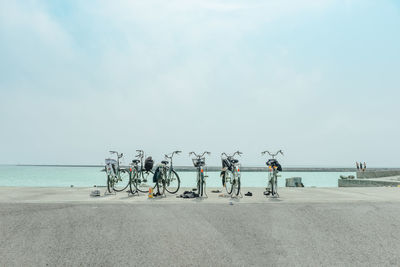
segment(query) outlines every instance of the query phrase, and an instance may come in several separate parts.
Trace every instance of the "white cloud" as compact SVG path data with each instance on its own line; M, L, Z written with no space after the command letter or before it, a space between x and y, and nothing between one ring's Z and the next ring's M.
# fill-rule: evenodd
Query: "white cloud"
M252 156L269 147L288 149L288 163L321 162L314 143L336 151L338 144L350 144L341 128L350 128L359 113L354 112L347 116L339 98L326 99L323 93L329 91L336 78L321 68L305 66L284 41L268 38L274 28L289 21L295 24L312 14L323 15L336 2L303 0L299 1L129 1L78 2L72 9L73 16L61 20L42 2L0 2L0 38L6 38L2 53L7 60L0 67L13 75L20 71L24 77L9 78L7 83L0 81L0 89L15 90L0 108L2 115L17 106L14 112L0 118L0 122L14 130L2 134L6 140L14 136L19 139L2 145L6 151L11 151L22 139L25 150L32 143L40 144L44 152L36 158L33 149L24 160L28 163L39 159L41 163L77 163L76 159L90 163L113 146L128 152L142 147L156 156L176 148L195 150L207 149L215 151L242 149L248 153L242 162L257 165L258 159ZM31 131L24 131L24 127L13 123L25 118ZM331 156L331 162L343 164L352 157L350 153L344 160ZM355 138L360 131L351 129L350 137ZM209 163L218 164L220 159L216 156ZM365 118L353 125L362 127ZM356 141L356 148L363 147ZM325 144L326 139L333 144ZM183 159L180 164L188 163Z

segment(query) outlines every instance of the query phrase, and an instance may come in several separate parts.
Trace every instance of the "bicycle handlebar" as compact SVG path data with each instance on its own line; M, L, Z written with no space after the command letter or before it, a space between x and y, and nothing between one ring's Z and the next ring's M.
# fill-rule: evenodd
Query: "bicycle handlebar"
M120 158L123 156L123 153L120 153L120 154L116 151L109 151L109 153L113 154L117 154L117 157Z
M190 157L193 153L194 156L198 158L202 158L205 154L209 155L212 153L210 152L206 151L204 152L200 155L199 155L194 152L190 152L189 155Z
M144 155L144 151L142 150L137 150L135 151L139 153L134 157L138 158L142 158Z
M263 155L267 153L271 156L273 157L271 158L273 158L279 154L280 153L282 155L284 155L282 150L280 150L275 153L270 153L269 151L265 151L261 152L261 155Z
M175 154L177 154L177 155L181 153L183 151L177 151L179 150L172 152L170 155L170 156L166 154L165 155L166 158L172 159Z
M239 151L237 151L235 152L230 156L228 155L224 152L221 154L221 158L224 154L227 158L232 158L236 155L240 155L239 156L243 154L243 153Z

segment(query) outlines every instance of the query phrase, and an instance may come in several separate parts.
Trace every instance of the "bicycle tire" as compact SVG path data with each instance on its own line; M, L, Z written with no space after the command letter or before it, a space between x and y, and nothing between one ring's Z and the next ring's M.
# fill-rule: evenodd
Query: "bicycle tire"
M241 187L241 185L240 176L239 175L235 181L235 192L234 192L237 197L240 193Z
M227 170L224 175L224 180L225 184L224 186L228 194L231 195L233 190L233 172L229 170ZM227 179L227 178L228 175L228 178L231 178L229 179Z
M177 185L176 190L169 190L169 185L167 184L166 188L165 188L168 193L173 194L177 193L180 188L180 180L179 175L174 171L176 170L172 170L171 172L171 176L174 175L175 175L175 176L177 180Z
M272 196L274 197L276 193L275 182L276 178L273 174L271 181L271 196Z
M113 186L112 181L110 175L107 175L107 189L108 193L112 193L113 191Z
M156 181L155 189L158 191L155 193L159 193L160 195L164 195L165 193L165 180L163 176L165 175L163 174L162 173L162 177L158 179L157 183Z
M198 169L197 173L196 186L196 191L199 195L200 193L200 179L201 179L200 175L200 171Z
M120 169L119 172L119 176L118 178L122 180L120 181L114 182L113 185L113 190L117 192L121 192L125 190L126 190L130 183L130 173L128 170L124 169ZM119 186L118 184L119 182ZM126 182L126 186L125 184Z
M135 194L137 192L137 188L136 187L135 182L137 178L136 177L138 174L137 170L133 168L131 174L130 172L131 177L130 178L130 182L129 186L130 188L130 192L131 194Z
M135 180L134 179L134 184L135 186L137 191L144 193L148 193L150 185L146 185L142 183L146 178L146 182L150 181L151 178L151 183L153 182L152 181L154 173L152 170L148 171L147 171L144 169L142 169L138 174ZM151 185L151 187L155 188L156 185L153 186ZM147 189L143 189L144 186Z
M204 190L203 185L204 187L204 173L199 172L201 173L199 173L199 178L197 184L197 191L199 195L199 197L202 197L204 193L203 190Z

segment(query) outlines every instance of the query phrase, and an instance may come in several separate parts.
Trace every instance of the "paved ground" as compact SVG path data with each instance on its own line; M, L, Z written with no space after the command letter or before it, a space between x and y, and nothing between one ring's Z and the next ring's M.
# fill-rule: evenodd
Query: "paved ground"
M400 265L400 188L281 188L281 199L268 199L261 195L261 189L250 189L257 195L235 200L209 193L210 198L201 200L180 199L170 196L164 199L148 200L146 196L129 197L125 194L95 198L89 198L90 188L23 188L2 188L0 192L0 266L52 266L63 265L100 266L121 265L232 266L345 266Z

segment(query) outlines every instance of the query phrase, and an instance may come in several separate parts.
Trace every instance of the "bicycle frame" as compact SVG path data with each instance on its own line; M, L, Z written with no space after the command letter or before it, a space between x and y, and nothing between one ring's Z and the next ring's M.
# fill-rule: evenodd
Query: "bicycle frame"
M201 154L201 155L194 153L196 152L191 152L190 151L189 156L193 155L195 156L192 160L194 164L196 163L195 168L196 166L197 172L197 186L199 197L201 197L203 196L203 192L208 198L206 191L206 184L204 172L205 160L205 154L210 155L211 153L207 151L206 151ZM203 167L202 161L204 162L204 166Z
M166 176L169 181L171 178L172 171L174 170L173 165L173 157L176 153L177 155L182 152L180 151L175 151L171 153L170 156L166 154L164 155L166 159L169 159L169 163L170 164L166 165L166 169L168 172L168 174Z
M122 158L123 154L123 153L120 154L116 151L108 151L112 154L117 154L117 161L116 159L117 165L115 169L114 168L115 173L112 173L112 175L114 178L120 178L120 158ZM107 169L106 168L107 173L110 174L111 174ZM105 167L107 168L107 166Z
M279 154L284 155L282 150L280 150L275 153L272 153L268 151L264 151L260 153L263 155L267 153L273 158L271 159L270 158L267 162L268 167L270 171L268 175L268 182L269 191L268 193L268 187L267 190L265 193L267 195L271 194L273 196L277 195L275 196L279 197L279 195L277 191L277 178L280 177L278 168L279 167L274 164L269 166L268 162L271 160L275 160L275 157Z
M227 159L232 165L232 169L230 170L232 174L231 180L227 180L226 179L226 172L229 170L225 170L224 178L223 182L228 194L232 195L233 193L237 196L241 194L240 190L241 178L240 168L240 164L238 159L236 163L232 162L235 160L235 155L239 155L244 154L238 150L231 155L227 155L224 151L221 155L221 160ZM227 181L231 182L231 190L228 190L227 185ZM235 192L234 192L233 188L235 187L236 188Z
M121 168L120 159L120 158L124 157L122 152L121 154L116 151L110 151L111 154L116 154L117 156L117 160L111 159L110 158L106 159L106 163L105 168L107 175L107 189L109 193L112 193L112 191L117 192L121 192L126 189L129 185L130 184L131 176L130 170L129 170L125 168ZM128 180L126 185L122 185L122 187L119 186L128 179L127 175L129 176L129 180ZM118 183L118 189L116 186Z

